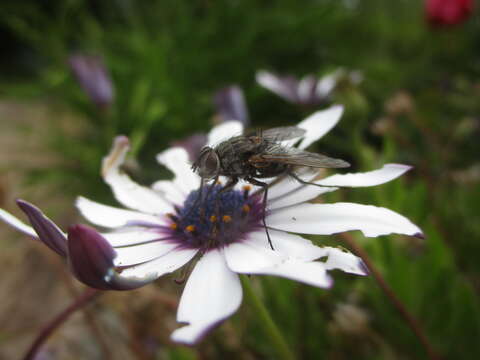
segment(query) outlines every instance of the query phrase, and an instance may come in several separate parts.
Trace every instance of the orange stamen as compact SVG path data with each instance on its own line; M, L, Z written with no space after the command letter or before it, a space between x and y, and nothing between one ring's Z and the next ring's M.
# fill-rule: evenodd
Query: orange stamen
M224 223L228 223L232 221L232 217L228 215L224 215L222 218L222 220Z
M248 213L251 209L251 208L248 204L244 204L242 207L242 211Z
M176 223L172 223L171 225L170 223L170 227L172 230L176 230L178 227L178 225Z
M185 228L187 232L193 233L196 229L197 228L193 225L189 225Z
M217 222L217 217L215 215L211 215L210 218L210 222L214 223Z

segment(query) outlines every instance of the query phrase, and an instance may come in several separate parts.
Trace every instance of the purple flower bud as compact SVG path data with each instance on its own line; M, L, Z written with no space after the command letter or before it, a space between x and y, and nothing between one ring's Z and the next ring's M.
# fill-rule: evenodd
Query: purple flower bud
M115 271L114 259L116 255L115 251L105 238L92 228L81 224L71 226L68 231L68 258L71 270L78 280L91 287L102 290L131 290L145 285L153 280L153 278L144 278L140 279L123 277Z
M213 101L217 112L220 117L222 121L237 120L241 122L245 125L248 125L249 121L249 116L243 92L241 88L237 85L233 85L224 88L215 93Z
M114 93L110 77L104 63L102 58L98 56L94 56L79 54L70 56L68 62L71 69L80 86L89 97L93 103L100 108L105 108L110 106L113 100Z
M48 218L35 206L23 200L17 199L17 204L20 208L28 217L31 224L41 241L52 250L54 251L63 257L66 257L67 253L67 240L65 236L55 223Z

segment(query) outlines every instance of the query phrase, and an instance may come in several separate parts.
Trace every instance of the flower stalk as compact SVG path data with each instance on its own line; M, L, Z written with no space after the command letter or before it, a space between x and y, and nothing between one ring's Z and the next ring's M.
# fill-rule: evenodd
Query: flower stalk
M356 242L351 234L347 233L343 233L340 235L353 251L357 255L361 258L384 293L406 322L425 350L429 360L440 360L442 359L437 353L422 329L417 319L411 314L386 281L370 259L368 255Z
M55 332L55 330L68 320L69 317L78 310L85 306L92 301L102 293L97 290L91 288L87 288L82 295L76 299L66 308L48 323L44 327L34 341L23 358L23 360L34 360L38 352L51 335Z
M266 307L256 294L247 276L242 276L241 279L245 296L250 304L255 310L264 329L278 353L279 359L290 360L294 360L295 358L280 330L276 325Z

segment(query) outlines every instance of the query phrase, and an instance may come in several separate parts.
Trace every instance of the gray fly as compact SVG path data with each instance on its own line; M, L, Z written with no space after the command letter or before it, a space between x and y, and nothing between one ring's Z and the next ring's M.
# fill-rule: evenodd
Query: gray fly
M343 168L351 166L345 161L329 157L321 154L305 151L292 146L285 146L281 141L299 139L305 134L305 130L294 126L280 127L262 131L252 134L239 135L226 140L213 147L204 146L192 166L192 170L202 178L199 194L200 200L204 183L210 180L215 184L220 176L226 177L228 181L220 192L231 190L240 179L244 180L263 189L263 221L270 246L273 250L271 240L265 222L265 213L269 184L258 179L263 179L287 176L291 177L303 184L317 185L316 184L304 181L294 172L300 168Z

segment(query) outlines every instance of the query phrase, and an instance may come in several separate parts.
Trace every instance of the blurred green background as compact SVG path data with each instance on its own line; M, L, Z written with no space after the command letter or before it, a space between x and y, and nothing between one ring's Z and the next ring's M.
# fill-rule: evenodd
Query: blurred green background
M63 227L80 220L72 205L78 193L114 205L114 198L99 176L100 163L116 134L126 134L133 140L133 155L129 161L129 171L137 181L148 184L171 175L155 163L154 155L195 132L206 132L216 120L212 97L218 89L236 83L245 91L252 127L291 125L334 102L344 104L347 111L338 125L314 149L351 161L354 171L371 171L390 161L414 165L414 169L400 179L378 187L338 191L325 197L326 201L348 201L383 206L402 213L426 231L426 241L398 236L365 239L358 233L353 234L411 313L417 318L437 352L445 359L477 359L480 355L480 258L480 154L480 23L475 13L463 24L440 28L427 25L423 1L343 0L222 1L192 0L138 1L129 0L3 1L0 6L0 206L19 215L13 200L19 196L37 204ZM91 309L75 315L48 343L41 356L51 359L275 359L278 353L265 335L255 313L245 302L239 312L194 348L185 348L167 340L175 326L175 309L181 290L168 276L147 287L131 292L105 294ZM372 277L360 278L335 271L335 287L328 291L273 277L254 278L255 285L298 359L426 359L426 352ZM1 225L0 359L19 359L42 325L71 301L83 286L72 280L62 262L46 249ZM361 72L364 80L357 84L346 77L338 82L331 100L313 107L302 107L286 102L254 82L256 70L265 69L296 76L328 74L340 67ZM70 56L78 53L102 56L113 85L115 98L107 106L97 107L80 87L67 63ZM340 237L313 237L318 244L344 244Z

